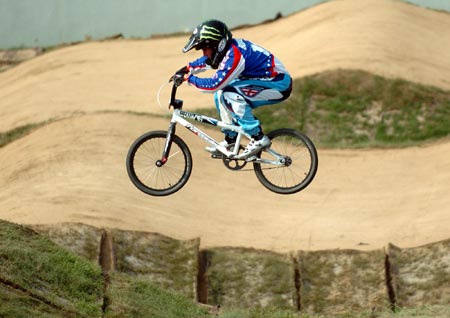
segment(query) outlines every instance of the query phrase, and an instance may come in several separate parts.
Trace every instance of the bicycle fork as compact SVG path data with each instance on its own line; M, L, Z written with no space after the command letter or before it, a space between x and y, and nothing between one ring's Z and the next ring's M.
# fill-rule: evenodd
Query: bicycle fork
M176 122L171 122L168 129L165 143L161 159L157 160L156 162L156 166L158 167L162 167L168 160L171 148L173 136L175 135L176 127Z

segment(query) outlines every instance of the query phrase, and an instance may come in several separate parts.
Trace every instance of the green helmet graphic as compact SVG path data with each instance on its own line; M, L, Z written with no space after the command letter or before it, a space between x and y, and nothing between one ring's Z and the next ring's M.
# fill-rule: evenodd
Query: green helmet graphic
M209 63L213 68L217 68L225 55L231 43L232 35L228 28L223 22L216 20L209 20L202 23L196 27L183 49L184 54L194 48L197 50L207 47L211 48L213 52L211 59Z

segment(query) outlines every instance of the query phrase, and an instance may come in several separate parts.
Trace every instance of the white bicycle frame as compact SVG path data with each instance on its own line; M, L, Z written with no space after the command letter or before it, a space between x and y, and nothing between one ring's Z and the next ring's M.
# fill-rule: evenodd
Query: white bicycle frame
M168 135L174 133L176 124L178 123L213 146L230 159L245 159L253 162L270 164L276 166L284 166L286 158L282 155L277 153L269 147L265 149L267 153L271 154L274 158L274 160L270 160L256 157L257 156L251 156L250 158L240 157L238 153L243 135L250 140L250 135L245 133L242 127L235 125L231 125L211 117L179 109L174 109L172 114L171 125L168 132ZM230 151L216 140L184 118L192 119L196 121L223 128L237 133L236 143Z
M164 150L162 155L162 159L158 161L160 165L164 165L168 158L172 141L172 137L175 135L176 125L178 123L213 146L223 154L227 159L236 160L242 159L248 162L263 163L278 167L290 164L290 158L286 156L282 155L271 149L270 146L263 150L268 153L273 157L273 160L259 157L255 155L248 157L245 155L239 153L242 137L244 136L249 139L252 138L244 132L243 128L237 125L229 124L211 117L187 111L182 110L183 101L176 98L177 87L183 83L182 79L172 78L169 82L173 80L174 84L172 88L171 96L168 108L173 107L173 111L172 116L167 134ZM217 141L187 120L185 118L208 124L214 126L223 128L237 133L236 144L229 150Z

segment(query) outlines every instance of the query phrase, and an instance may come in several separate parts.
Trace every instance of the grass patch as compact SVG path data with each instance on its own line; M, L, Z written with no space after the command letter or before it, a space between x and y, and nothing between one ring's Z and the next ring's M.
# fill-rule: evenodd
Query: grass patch
M434 88L396 79L387 79L361 71L337 70L306 77L296 81L294 85L294 99L290 99L281 106L287 109L297 108L304 117L298 120L295 128L305 132L320 144L332 147L395 146L400 146L423 141L441 138L450 135L450 93ZM263 123L271 121L264 112L269 111L270 107L262 108L260 112ZM288 117L295 117L296 113L288 112Z
M8 287L0 285L0 317L10 318L27 318L31 317L54 318L75 317L75 315L63 311L57 308L55 308L37 299Z
M275 307L280 309L295 308L293 303L295 287L293 280L293 263L287 255L250 249L238 248L216 248L205 251L208 267L206 274L208 281L208 303L212 305L219 305L233 307Z
M218 311L213 307L200 306L180 293L162 289L147 276L115 272L108 275L106 293L104 287L105 279L97 265L62 248L30 229L16 224L0 221L0 317L11 318L41 317L46 318L98 317L107 318L149 317L174 318L331 318L404 318L408 317L427 318L439 318L450 317L450 305L423 306L418 308L400 308L394 313L386 309L363 311L351 311L340 313L328 313L324 315L301 312L272 303L265 307L257 304L245 306L234 305L224 306ZM277 255L268 253L241 257L233 254L231 250L222 250L209 258L226 266L232 264L224 261L221 257L225 252L232 257L232 263L238 264L235 269L225 268L226 275L236 276L240 280L245 280L246 284L239 288L246 289L261 286L271 285L276 291L280 286L282 292L286 289L280 282L282 273L290 272L284 260ZM356 258L357 262L352 262L359 267L367 266L370 262L365 259ZM262 282L249 272L250 267L256 269L258 276L268 281ZM247 302L246 295L242 294L242 301ZM250 298L257 297L261 293L255 293ZM243 269L243 274L238 272Z
M134 317L171 318L204 318L209 317L208 311L181 295L173 292L164 291L147 279L143 277L114 273L111 278L111 284L108 289L108 296L110 303L104 317L107 318L129 318Z
M371 147L390 146L395 147L412 145L425 141L439 139L450 135L450 92L433 87L426 86L398 79L388 79L362 71L348 70L334 70L294 80L294 87L291 97L286 101L272 107L263 107L256 109L254 113L261 121L266 132L283 127L291 127L303 132L312 138L317 145L328 147ZM198 110L214 117L217 116L215 109L210 108Z
M198 269L197 267L199 239L183 241L178 240L154 233L124 231L115 229L110 232L114 242L116 265L116 270L123 273L144 277L149 281L154 282L158 287L173 290L180 294L191 299L195 299L194 281L196 281Z
M38 123L24 125L2 133L0 133L0 148L4 147L5 145L29 134L33 131L49 123L49 121Z
M21 286L15 291L20 291L25 295L37 300L51 308L58 308L63 311L67 311L69 317L73 312L80 316L101 317L102 290L104 283L100 268L90 262L81 259L76 255L61 248L46 238L27 228L0 221L0 277L2 282L7 286ZM6 311L13 310L12 301L0 307Z
M402 308L394 313L388 310L380 311L351 312L321 315L323 314L311 314L296 312L289 310L281 310L277 308L254 308L240 309L224 308L218 317L219 318L375 318L409 318L413 317L418 318L446 318L450 317L450 306L422 306L424 307L412 308Z
M28 135L34 131L42 127L60 120L64 120L72 117L63 117L61 118L53 118L42 122L23 125L4 132L0 132L0 148L1 148L12 142L21 138ZM115 113L128 114L136 116L141 116L161 118L168 118L168 124L171 118L167 115L152 114L143 112L127 111L117 111L103 110L101 111L92 112L95 114L106 114ZM78 112L71 116L84 116L89 114L87 113L81 112Z
M291 97L286 101L272 107L262 107L255 110L255 114L261 121L266 132L283 127L290 127L306 133L318 146L338 148L360 147L401 147L413 145L450 136L450 92L398 79L388 79L362 71L350 70L334 70L294 80L294 87ZM0 147L1 147L52 121L25 125L0 134ZM212 106L207 108L198 109L197 112L217 118L216 108ZM140 116L150 116L146 113L124 112ZM158 117L168 117L166 116L151 115Z
M410 248L402 249L391 244L389 246L389 254L392 266L396 269L393 273L393 278L395 283L397 304L402 307L406 307L410 308L416 306L446 304L450 303L450 294L448 286L450 275L450 263L448 259L450 244L450 239L414 248Z
M47 237L60 246L94 263L97 263L99 259L99 247L102 234L102 230L92 226L80 223L61 223L54 225L46 225L42 224L32 225L30 227L37 232Z
M301 285L301 308L307 312L318 312L330 314L350 310L360 312L370 308L377 309L389 309L390 305L386 289L384 268L385 256L383 250L376 250L368 252L364 252L353 250L325 250L321 251L300 252L299 257Z

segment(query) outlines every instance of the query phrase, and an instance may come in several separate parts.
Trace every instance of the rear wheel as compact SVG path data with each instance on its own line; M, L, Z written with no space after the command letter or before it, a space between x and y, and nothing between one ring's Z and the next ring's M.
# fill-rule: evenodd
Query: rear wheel
M167 131L151 131L138 138L131 146L128 153L126 161L127 171L131 181L137 188L147 194L155 196L164 196L172 194L179 190L185 185L189 178L192 170L192 157L189 148L182 139L175 135L172 137L172 141L167 161L163 162L162 156L166 141L167 135Z
M312 141L305 135L293 129L278 129L266 135L271 139L272 143L269 150L264 150L257 156L262 159L273 160L274 156L270 154L270 149L284 156L284 164L279 166L263 163L256 162L253 164L255 173L259 181L269 190L280 194L291 194L299 192L310 184L314 178L318 167L318 157L316 149Z

